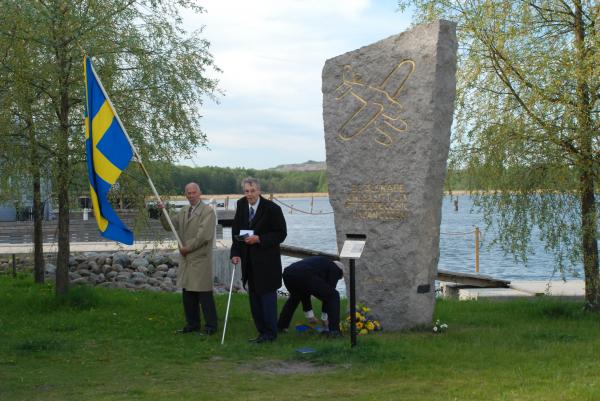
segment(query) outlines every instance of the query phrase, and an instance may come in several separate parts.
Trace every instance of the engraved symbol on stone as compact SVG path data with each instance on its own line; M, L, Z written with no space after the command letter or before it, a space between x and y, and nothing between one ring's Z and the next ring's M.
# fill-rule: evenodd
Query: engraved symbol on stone
M341 126L338 133L339 138L343 140L350 140L367 131L372 131L375 136L374 140L381 145L388 147L392 145L394 140L394 134L405 132L408 128L407 123L401 119L402 106L398 100L399 94L406 82L415 70L415 62L411 60L404 60L394 67L380 85L376 86L364 82L360 74L354 72L351 65L344 66L342 77L342 84L335 89L336 100L356 103L357 108Z

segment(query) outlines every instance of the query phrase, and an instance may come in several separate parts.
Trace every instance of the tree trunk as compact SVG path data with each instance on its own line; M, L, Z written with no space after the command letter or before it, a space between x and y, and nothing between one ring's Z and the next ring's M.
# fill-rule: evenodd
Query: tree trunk
M583 262L585 277L585 292L586 308L590 310L600 310L600 280L599 271L598 248L596 237L596 231L597 223L594 188L594 182L590 174L584 174L582 178L582 194L581 198L582 216L582 240Z
M59 124L59 128L57 146L58 151L57 162L57 186L59 214L58 221L58 245L56 277L56 295L66 295L69 288L69 260L70 252L69 211L70 207L69 200L69 188L71 171L70 166L69 131L69 114L70 110L69 87L69 62L66 48L59 44L57 51L57 63L59 67L59 80L60 84L59 97L59 102L57 110Z
M34 250L34 279L36 283L43 283L45 275L45 263L43 255L43 235L42 230L43 222L41 193L41 182L39 162L35 145L31 148L32 159L31 163L33 183L33 212L34 230L33 234Z
M32 111L30 105L26 105L26 114L28 129L30 161L29 165L33 183L32 193L33 191L33 219L34 225L33 232L34 254L34 281L37 283L43 283L45 277L43 252L42 215L41 188L40 165L34 124L32 116Z
M592 140L592 129L591 119L592 111L590 101L590 90L586 80L585 67L586 54L591 49L586 49L585 40L586 35L581 1L577 0L573 2L575 7L574 20L574 43L578 60L577 83L578 111L577 119L579 131L581 159L580 158L581 211L583 264L585 277L585 292L586 308L590 310L600 310L600 284L597 236L597 217L594 188L594 156Z
M65 129L61 134L60 147L57 166L58 168L57 175L58 209L59 207L58 222L58 245L56 277L56 295L66 295L69 288L69 257L70 253L69 216L69 195L68 191L69 179L68 180L69 172L68 147L67 143L68 127L60 127Z

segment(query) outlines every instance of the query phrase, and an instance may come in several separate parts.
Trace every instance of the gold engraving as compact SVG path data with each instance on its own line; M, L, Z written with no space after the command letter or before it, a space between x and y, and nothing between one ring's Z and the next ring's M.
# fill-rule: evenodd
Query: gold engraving
M354 184L347 195L344 203L344 207L352 212L354 218L364 220L402 220L406 218L409 212L408 203L408 194L402 184Z
M398 100L398 96L415 69L415 62L411 60L404 60L394 67L379 86L375 86L364 83L361 75L354 72L351 65L343 66L342 83L334 91L336 100L341 101L349 98L358 102L359 106L339 129L338 135L340 139L348 141L352 139L373 127L375 134L374 140L381 145L388 147L393 144L393 134L403 132L408 129L407 123L401 119L402 106Z

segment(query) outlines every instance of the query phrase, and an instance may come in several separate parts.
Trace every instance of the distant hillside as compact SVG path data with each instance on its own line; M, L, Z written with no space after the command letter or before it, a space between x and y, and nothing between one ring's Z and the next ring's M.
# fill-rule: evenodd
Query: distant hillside
M326 162L319 162L310 160L304 163L280 165L270 169L270 170L283 171L281 172L292 171L319 171L326 170Z

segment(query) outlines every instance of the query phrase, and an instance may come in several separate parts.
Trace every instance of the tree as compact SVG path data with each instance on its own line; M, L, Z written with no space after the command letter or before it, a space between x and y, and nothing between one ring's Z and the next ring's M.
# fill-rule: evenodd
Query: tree
M399 2L400 7L415 6L419 20L426 21L442 17L457 22L459 42L458 92L451 166L466 169L471 175L471 188L486 190L476 198L489 224L495 223L500 233L498 240L505 250L526 262L529 241L536 226L548 250L554 253L557 269L563 273L579 261L584 266L586 307L592 310L600 310L600 281L598 265L596 188L598 180L600 153L598 149L600 114L598 98L600 94L600 44L597 24L600 19L600 8L596 2L580 0L496 1L487 0L453 1L408 0Z
M0 21L0 42L24 41L29 45L23 57L38 61L33 74L27 77L28 84L38 92L47 108L53 112L53 131L48 134L51 143L52 169L58 202L58 244L56 290L58 295L67 293L68 283L70 185L74 168L84 160L84 139L82 123L84 96L82 67L83 51L93 57L98 72L128 132L144 160L172 160L182 155L187 155L207 140L199 128L199 108L205 96L213 97L217 82L207 76L207 69L213 68L213 61L208 49L209 43L200 38L200 30L187 35L181 28L180 10L203 11L190 0L169 1L165 0L112 0L98 1L50 0L34 1L0 0L3 17ZM13 66L26 61L11 53L2 65L3 69L14 72Z

